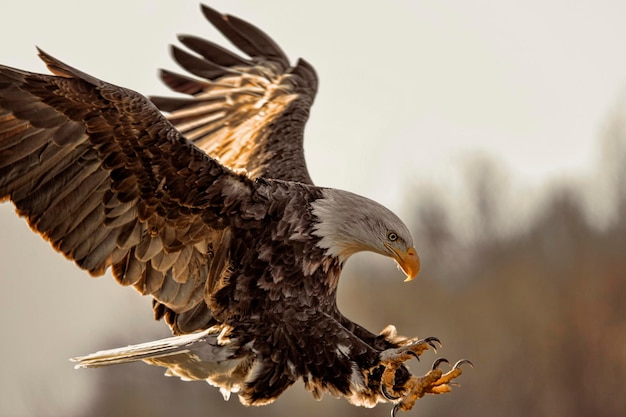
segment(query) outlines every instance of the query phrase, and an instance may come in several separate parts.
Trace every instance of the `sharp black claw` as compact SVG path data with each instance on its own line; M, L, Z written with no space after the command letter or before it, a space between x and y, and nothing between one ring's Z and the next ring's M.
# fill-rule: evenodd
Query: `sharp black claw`
M398 399L402 397L391 395L384 384L381 384L381 391L384 397L388 400L393 401Z
M447 359L443 358L439 358L435 360L432 366L432 370L434 370L438 368L442 362L443 364L444 362L449 364L449 362Z
M397 410L399 409L400 405L401 404L395 404L391 411L391 417L396 417Z
M438 344L440 349L443 346L440 340L436 337L429 337L423 340L424 343L426 343L432 347L436 353L437 347Z
M473 369L474 365L471 361L466 359L462 359L462 360L457 361L453 367L453 369L456 369L461 367L462 365L467 364L471 367L472 367Z
M407 350L406 352L405 350L405 353L410 354L415 357L419 362L420 360L420 359L419 355L415 352L411 350Z

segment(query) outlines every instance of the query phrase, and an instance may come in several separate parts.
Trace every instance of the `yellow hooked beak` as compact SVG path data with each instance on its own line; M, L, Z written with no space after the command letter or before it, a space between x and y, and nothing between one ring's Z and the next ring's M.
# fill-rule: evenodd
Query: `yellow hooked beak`
M404 282L408 282L413 280L418 274L421 266L420 259L414 247L409 247L405 252L397 250L390 245L386 245L394 254L394 258L401 270L405 273L407 277Z

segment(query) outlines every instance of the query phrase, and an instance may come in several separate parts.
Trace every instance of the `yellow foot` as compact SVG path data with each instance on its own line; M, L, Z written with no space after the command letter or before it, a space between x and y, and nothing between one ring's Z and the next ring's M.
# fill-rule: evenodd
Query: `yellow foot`
M381 389L384 396L390 400L395 400L402 397L396 396L394 392L396 370L405 362L413 358L419 360L419 356L428 349L433 349L436 353L437 345L441 348L441 343L437 337L429 337L424 339L409 339L400 347L383 351L380 355L380 363L385 369L382 376L381 383Z
M426 394L439 394L446 393L451 391L451 386L456 384L451 382L462 374L461 366L467 364L473 367L472 362L466 359L460 360L453 366L451 370L445 373L439 368L440 364L444 363L449 363L447 359L441 358L434 362L432 368L428 373L421 377L412 376L403 386L404 394L402 397L394 397L388 396L384 383L382 384L383 394L390 400L399 400L392 409L391 416L395 417L398 410L407 411L412 408L417 399L422 397ZM382 376L384 381L385 374Z

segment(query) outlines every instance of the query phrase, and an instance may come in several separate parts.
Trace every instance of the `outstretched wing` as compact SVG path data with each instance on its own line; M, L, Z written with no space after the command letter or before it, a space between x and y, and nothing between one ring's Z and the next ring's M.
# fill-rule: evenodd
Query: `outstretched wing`
M201 80L163 70L160 77L172 90L192 96L191 98L175 98L153 97L153 102L162 110L170 113L168 118L187 138L230 169L245 169L251 178L263 177L311 183L304 157L303 146L303 132L317 88L317 79L313 67L301 58L293 67L281 48L261 30L249 23L233 16L221 14L203 4L202 11L206 18L249 58L244 58L208 41L192 36L179 36L180 41L197 55L189 53L175 46L172 47L173 56L182 67Z
M235 212L243 214L250 223L263 216L263 206L249 200L256 184L244 176L233 173L183 138L146 98L132 91L108 84L71 67L40 51L40 56L56 76L36 74L0 66L0 201L10 199L32 227L61 252L94 275L100 275L110 266L120 284L133 286L143 294L149 294L178 315L175 331L193 330L207 325L211 315L203 300L208 276L216 276L215 268L227 268L223 249L211 247L229 237L228 224Z

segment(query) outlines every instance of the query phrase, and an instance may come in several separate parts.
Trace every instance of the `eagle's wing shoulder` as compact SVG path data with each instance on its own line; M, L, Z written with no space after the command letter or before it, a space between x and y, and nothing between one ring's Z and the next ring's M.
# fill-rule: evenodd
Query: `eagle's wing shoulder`
M36 74L0 66L0 201L10 199L32 227L61 252L94 275L100 275L110 266L120 284L133 286L143 294L148 294L179 315L180 323L170 323L176 332L188 331L206 325L211 316L203 300L207 278L213 269L226 267L225 256L213 247L224 239L233 216L241 215L251 222L263 216L262 204L251 204L255 182L227 169L182 137L149 100L135 92L108 84L69 66L42 52L41 57L56 76Z
M211 42L193 36L179 36L180 41L196 54L189 53L175 46L172 47L174 59L186 70L203 79L196 79L164 70L160 73L163 81L173 90L193 97L189 98L152 97L153 101L160 109L169 113L168 118L188 139L232 169L245 169L252 178L263 177L311 183L304 159L303 144L303 132L317 88L317 78L313 67L301 58L293 67L281 48L265 33L253 25L234 16L223 15L208 7L201 6L205 17L248 57L244 58Z

